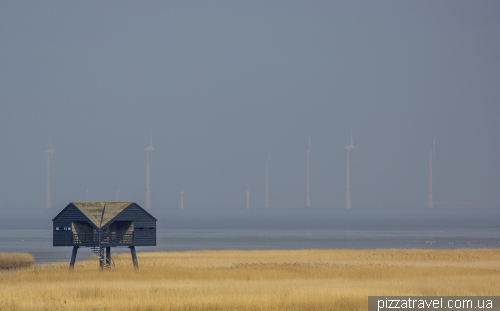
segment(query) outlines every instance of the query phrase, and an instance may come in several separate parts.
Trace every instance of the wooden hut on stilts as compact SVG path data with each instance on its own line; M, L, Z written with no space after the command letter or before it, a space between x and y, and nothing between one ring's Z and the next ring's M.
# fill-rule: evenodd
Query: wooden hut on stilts
M70 269L74 268L77 252L80 247L90 247L99 257L100 268L108 267L112 264L111 253L111 247L130 247L134 267L138 268L135 246L156 246L156 219L139 205L133 202L71 202L53 219L53 246L73 246L70 264Z

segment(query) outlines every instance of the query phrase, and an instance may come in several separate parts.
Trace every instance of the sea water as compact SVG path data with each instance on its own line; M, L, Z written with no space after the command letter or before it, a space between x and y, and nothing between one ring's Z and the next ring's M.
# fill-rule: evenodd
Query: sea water
M469 218L448 220L444 219L335 219L322 218L310 219L257 219L245 220L239 219L205 218L191 219L182 217L178 219L159 220L157 234L157 247L137 247L137 251L170 251L240 249L340 249L407 248L440 249L471 248L500 248L500 227L498 220L490 217L473 219ZM59 261L69 262L72 247L52 247L52 229L2 229L0 231L0 252L30 252L38 264ZM80 248L78 254L78 260L96 256L87 248ZM128 252L128 248L113 248L112 252Z

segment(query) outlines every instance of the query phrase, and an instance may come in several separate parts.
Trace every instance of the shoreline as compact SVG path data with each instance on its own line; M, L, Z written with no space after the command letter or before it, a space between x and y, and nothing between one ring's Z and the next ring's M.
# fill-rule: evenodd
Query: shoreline
M500 248L500 233L499 229L479 228L466 229L446 228L431 230L424 229L412 230L380 229L374 230L361 227L353 230L340 228L316 229L235 229L157 229L157 245L153 247L137 247L138 252L161 251L182 251L208 249L218 250L225 249L252 249L256 250L277 249L295 250L300 249L457 249L472 248L476 249L495 248ZM7 252L30 252L35 258L36 263L44 263L70 260L71 254L71 247L52 247L52 230L12 230L0 229L0 250ZM78 260L95 256L88 248L81 248L78 253ZM120 250L114 247L113 252L119 251L128 252L128 248Z

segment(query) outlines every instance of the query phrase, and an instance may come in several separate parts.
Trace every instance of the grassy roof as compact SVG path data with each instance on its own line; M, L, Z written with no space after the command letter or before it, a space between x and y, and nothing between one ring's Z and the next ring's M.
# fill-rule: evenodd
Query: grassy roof
M111 220L117 215L130 205L133 203L131 202L73 202L74 205L84 214L90 219L97 228L104 227ZM102 222L100 221L102 216Z

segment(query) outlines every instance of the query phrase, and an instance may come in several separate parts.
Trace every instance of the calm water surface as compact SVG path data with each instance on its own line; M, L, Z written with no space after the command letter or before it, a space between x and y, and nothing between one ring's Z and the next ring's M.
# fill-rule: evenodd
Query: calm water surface
M339 249L348 248L355 249L378 248L425 248L429 249L452 248L500 248L500 230L496 228L476 228L444 228L376 229L365 229L361 228L353 229L264 229L260 228L254 229L216 229L212 228L198 229L157 229L157 247L138 247L137 251L191 250L210 249L214 250L223 249L302 249L306 248L327 249ZM28 252L33 254L37 263L42 263L60 261L69 261L71 254L71 247L52 247L52 231L47 229L33 230L14 230L0 229L0 252ZM84 259L95 255L87 248L81 248L78 254L78 259ZM113 252L128 252L128 248L113 248Z

